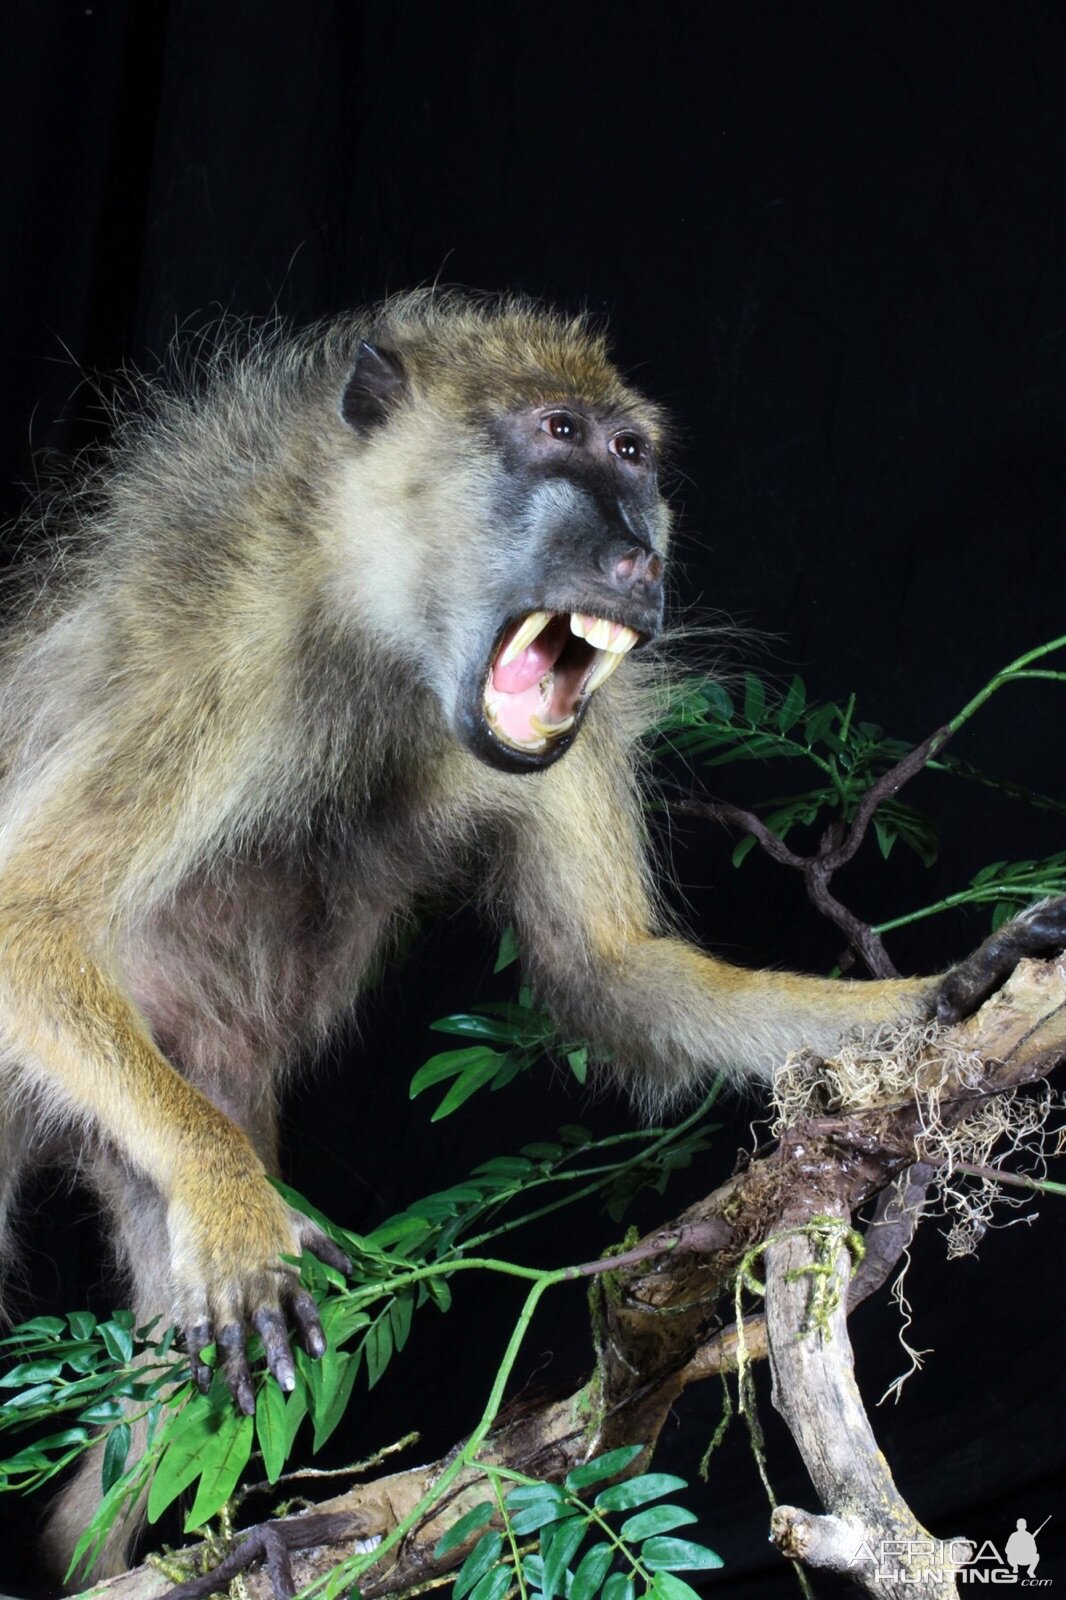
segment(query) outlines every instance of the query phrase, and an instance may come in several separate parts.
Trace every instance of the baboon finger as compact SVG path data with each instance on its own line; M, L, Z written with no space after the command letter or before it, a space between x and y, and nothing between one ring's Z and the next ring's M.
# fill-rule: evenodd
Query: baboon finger
M213 1374L212 1369L200 1359L200 1351L215 1341L210 1322L205 1320L187 1326L184 1331L184 1340L189 1356L190 1367L193 1379L202 1393L207 1394Z
M221 1360L221 1370L226 1383L240 1411L245 1415L253 1415L255 1408L255 1395L247 1355L244 1328L240 1323L231 1323L221 1328L215 1338Z
M316 1303L311 1295L305 1289L299 1288L294 1291L291 1301L292 1314L300 1333L304 1348L314 1359L324 1355L327 1343Z
M311 1224L298 1230L301 1245L324 1263L345 1275L350 1276L352 1269L351 1260L344 1251L320 1229Z
M262 1341L268 1368L284 1391L291 1392L295 1385L295 1370L285 1320L279 1309L272 1307L261 1307L253 1314L253 1324Z

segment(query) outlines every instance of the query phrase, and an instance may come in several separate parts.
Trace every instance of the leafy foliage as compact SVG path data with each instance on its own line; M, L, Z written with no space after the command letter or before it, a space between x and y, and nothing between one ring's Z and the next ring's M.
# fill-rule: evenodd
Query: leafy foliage
M845 703L810 704L803 679L795 675L782 699L774 698L755 674L747 673L740 703L720 684L708 681L688 683L670 705L659 730L669 747L711 768L743 761L804 760L815 769L820 782L793 795L762 801L754 807L773 834L784 841L795 827L837 819L850 824L869 787L910 751L910 745L887 736L876 724L856 719L854 695ZM887 858L898 841L914 851L927 866L937 859L938 841L931 821L917 809L896 799L881 805L873 824L882 855ZM732 856L738 867L756 844L749 835L738 842Z
M745 674L740 701L722 685L709 680L689 680L678 687L658 729L666 746L710 768L743 761L804 760L818 773L819 783L791 794L756 802L751 807L775 836L784 842L796 827L851 822L870 787L908 753L912 746L886 735L878 725L856 718L854 695L845 703L811 703L803 679L795 675L783 696L775 697L755 674ZM876 927L879 934L952 908L989 903L994 928L1034 899L1066 893L1066 851L1039 860L999 861L981 869L964 889ZM882 859L888 859L897 843L912 851L927 867L935 863L939 852L939 838L930 817L894 795L881 800L871 824ZM982 784L1039 809L1066 814L1066 804L1009 780L999 779L946 751L929 760L927 770ZM739 840L732 853L733 864L740 867L757 843L750 833ZM991 683L1011 681L1010 669ZM1061 674L1012 674L1061 678ZM987 695L972 702L974 709Z
M451 1085L431 1117L438 1122L455 1111L481 1088L499 1090L550 1052L566 1059L579 1084L585 1084L589 1059L587 1046L581 1041L560 1041L550 1018L535 1009L530 991L522 988L517 1002L490 1002L431 1023L432 1030L477 1042L432 1056L413 1077L409 1090L412 1099L428 1088L452 1079ZM509 934L504 936L500 959L507 950Z
M698 1521L693 1511L674 1503L651 1503L688 1486L685 1479L670 1474L646 1473L610 1484L644 1452L641 1445L617 1448L570 1472L561 1484L532 1480L496 1467L484 1468L496 1494L495 1502L484 1500L454 1524L435 1547L438 1559L461 1547L483 1528L460 1568L453 1589L453 1600L500 1600L514 1586L525 1600L598 1600L644 1600L695 1600L695 1590L676 1575L679 1571L707 1571L723 1564L713 1551L692 1539L675 1537L676 1530ZM606 1483L591 1500L586 1491ZM611 1519L629 1513L617 1529ZM502 1520L503 1533L488 1524ZM536 1534L536 1543L519 1544ZM507 1481L518 1485L503 1493Z
M78 1546L75 1562L91 1559L112 1523L150 1480L147 1516L154 1523L180 1495L192 1495L185 1531L201 1529L230 1500L257 1449L269 1482L279 1482L304 1419L310 1422L313 1450L319 1450L340 1422L361 1372L372 1388L406 1345L415 1313L427 1305L449 1310L453 1274L474 1267L507 1271L508 1262L481 1262L470 1254L533 1218L594 1197L617 1219L640 1190L649 1186L661 1192L672 1173L689 1164L706 1146L715 1126L706 1119L713 1093L699 1110L674 1129L650 1129L595 1140L583 1126L564 1126L555 1140L531 1143L514 1155L483 1161L463 1182L420 1198L365 1236L339 1228L290 1188L277 1185L288 1200L312 1216L347 1251L355 1269L350 1280L307 1253L300 1260L301 1275L318 1302L329 1348L319 1362L296 1350L296 1388L287 1396L260 1371L254 1419L238 1414L220 1377L205 1397L193 1388L185 1360L172 1349L175 1329L156 1339L152 1327L136 1329L127 1311L99 1324L89 1312L32 1319L0 1343L13 1363L0 1378L0 1431L23 1431L66 1414L73 1425L38 1439L0 1460L0 1488L28 1492L61 1472L104 1431L103 1501ZM146 1454L127 1471L131 1419L147 1417L150 1437ZM250 1341L251 1357L262 1355L256 1340Z

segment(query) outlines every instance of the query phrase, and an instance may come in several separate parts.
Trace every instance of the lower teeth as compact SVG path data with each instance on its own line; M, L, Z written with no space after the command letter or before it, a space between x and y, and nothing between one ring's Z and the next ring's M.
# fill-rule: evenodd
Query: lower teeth
M530 725L534 733L545 739L557 737L571 729L577 719L573 714L558 723L547 723L535 714L530 717Z

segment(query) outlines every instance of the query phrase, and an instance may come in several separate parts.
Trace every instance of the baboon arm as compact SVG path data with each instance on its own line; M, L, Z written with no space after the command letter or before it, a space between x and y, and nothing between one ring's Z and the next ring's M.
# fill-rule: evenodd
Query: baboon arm
M669 1094L720 1070L738 1080L771 1078L790 1051L805 1047L830 1055L848 1031L930 1013L939 980L848 981L742 969L717 959L666 931L654 908L638 802L630 779L609 753L577 749L543 778L537 802L514 833L510 858L510 898L527 969L536 990L562 1027L607 1052L638 1093Z
M174 1311L190 1337L195 1375L204 1384L210 1375L195 1353L218 1337L231 1387L245 1410L254 1404L244 1352L245 1330L253 1323L263 1336L270 1364L284 1387L292 1387L292 1359L284 1338L284 1312L295 1317L313 1354L325 1347L316 1316L293 1271L278 1258L317 1244L269 1184L262 1163L244 1134L161 1056L136 1011L98 959L73 917L39 902L9 903L0 911L0 1017L7 1054L41 1114L85 1122L160 1187L166 1205Z

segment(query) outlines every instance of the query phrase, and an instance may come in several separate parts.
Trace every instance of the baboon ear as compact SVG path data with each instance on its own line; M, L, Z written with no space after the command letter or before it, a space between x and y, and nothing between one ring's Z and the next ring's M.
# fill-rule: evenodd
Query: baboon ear
M354 367L343 392L340 408L343 419L358 431L378 426L385 422L392 404L406 384L406 374L402 363L396 354L364 340L360 343Z

